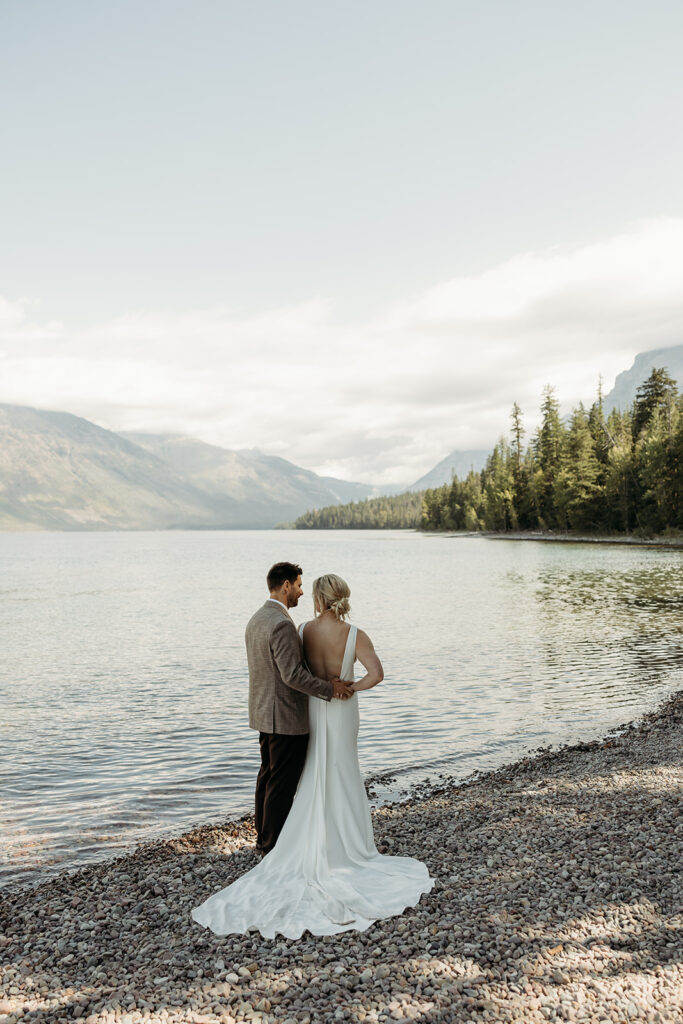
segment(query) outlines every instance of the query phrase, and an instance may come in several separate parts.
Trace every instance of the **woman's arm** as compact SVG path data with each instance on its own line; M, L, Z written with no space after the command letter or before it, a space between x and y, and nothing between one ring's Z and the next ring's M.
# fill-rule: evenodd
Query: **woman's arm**
M382 665L374 649L372 642L365 632L358 630L356 642L356 656L366 670L366 675L361 679L355 682L352 687L355 692L372 688L383 680L384 676Z

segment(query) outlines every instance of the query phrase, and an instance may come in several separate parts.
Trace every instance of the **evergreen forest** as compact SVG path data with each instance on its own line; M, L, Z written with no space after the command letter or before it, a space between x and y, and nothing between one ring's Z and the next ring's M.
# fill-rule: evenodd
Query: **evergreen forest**
M330 506L317 510L307 512L296 520L294 527L299 529L407 529L419 527L422 513L423 492L409 492L403 494L366 499L344 505Z
M629 534L648 536L683 532L683 397L666 369L655 369L638 389L634 403L624 411L614 410L605 417L601 393L588 410L581 404L563 420L553 386L544 388L540 426L526 445L522 413L516 401L512 407L509 438L502 437L492 451L483 470L422 493L406 493L311 511L295 521L295 528L418 528L436 531L544 531L592 535Z

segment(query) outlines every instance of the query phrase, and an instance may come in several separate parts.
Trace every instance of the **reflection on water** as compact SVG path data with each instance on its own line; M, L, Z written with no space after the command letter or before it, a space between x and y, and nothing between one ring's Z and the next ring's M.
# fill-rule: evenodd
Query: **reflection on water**
M654 556L651 564L641 557L637 566L613 567L603 564L595 570L554 566L539 574L538 602L546 623L543 632L543 648L550 663L564 666L570 654L573 663L563 675L591 688L595 674L601 679L600 692L626 692L629 699L633 687L646 682L649 686L661 684L674 677L683 662L680 641L683 624L683 561L677 552L662 563L659 552L647 552ZM579 629L557 628L559 623L566 623L571 615Z
M258 757L257 737L246 726L247 683L243 638L245 621L265 597L263 578L270 563L285 557L302 563L307 593L314 577L329 570L342 574L352 587L353 620L371 634L385 667L385 683L361 696L360 758L366 775L390 774L395 781L377 789L379 798L395 795L411 783L438 774L464 775L511 760L528 749L598 735L651 706L683 679L683 560L677 551L592 545L557 545L352 531L335 533L181 533L0 535L0 631L2 635L0 751L1 883L28 880L120 850L138 840L179 831L196 822L223 819L250 809ZM293 613L297 623L312 615L309 595Z

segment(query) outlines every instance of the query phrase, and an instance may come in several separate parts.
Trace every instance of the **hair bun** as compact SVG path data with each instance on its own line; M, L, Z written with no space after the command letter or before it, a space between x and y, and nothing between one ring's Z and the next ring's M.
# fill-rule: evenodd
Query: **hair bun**
M350 590L347 583L340 577L335 574L328 574L315 580L313 586L313 594L317 609L316 614L327 609L333 612L337 619L343 619L350 613Z
M350 603L348 597L344 596L335 600L330 606L337 618L346 616L350 610Z

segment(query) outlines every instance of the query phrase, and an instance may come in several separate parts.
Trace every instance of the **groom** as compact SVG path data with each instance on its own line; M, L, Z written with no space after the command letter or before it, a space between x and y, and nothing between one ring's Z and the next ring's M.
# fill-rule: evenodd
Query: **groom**
M300 566L287 562L279 562L272 567L266 577L270 596L247 624L245 638L249 671L249 726L259 731L261 765L256 784L255 805L256 849L267 854L275 845L291 807L305 760L309 729L308 710L308 694L329 701L332 697L346 698L352 695L351 685L337 678L327 681L312 675L304 665L297 631L288 609L295 607L303 592Z

